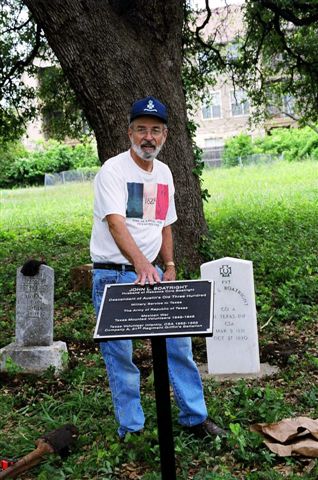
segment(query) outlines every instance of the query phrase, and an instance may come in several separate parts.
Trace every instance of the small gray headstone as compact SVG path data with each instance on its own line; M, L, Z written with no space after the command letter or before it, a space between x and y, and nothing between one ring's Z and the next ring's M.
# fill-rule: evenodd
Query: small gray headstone
M67 359L68 355L66 343L59 341L53 342L53 319L54 297L54 269L45 265L41 265L38 273L34 276L24 276L21 272L21 267L17 271L16 304L16 341L0 349L0 371L10 371L12 362L19 368L21 373L43 374L49 367L53 367L56 374L63 370L67 367Z
M256 373L260 371L259 351L255 299L252 262L228 257L201 265L201 278L207 280L215 280L214 320L213 337L207 339L208 372L212 374L242 374Z
M16 344L23 346L50 346L53 342L53 322L54 300L54 271L51 267L44 265L40 265L39 273L34 276L24 276L21 272L21 267L17 271L16 296Z

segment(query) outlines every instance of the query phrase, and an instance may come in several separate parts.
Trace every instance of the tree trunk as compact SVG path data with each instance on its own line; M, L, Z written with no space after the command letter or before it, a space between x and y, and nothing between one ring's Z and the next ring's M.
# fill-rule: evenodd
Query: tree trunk
M149 95L154 95L167 105L169 114L169 136L159 158L170 166L175 180L177 212L179 219L174 228L177 261L183 263L190 271L198 266L201 260L197 246L201 237L206 231L198 178L192 172L194 160L190 139L186 129L187 117L181 75L182 55L181 50L183 13L182 0L172 0L165 2L150 0L30 0L23 0L43 30L75 92L87 118L95 133L101 162L129 147L127 132L129 108L134 100Z

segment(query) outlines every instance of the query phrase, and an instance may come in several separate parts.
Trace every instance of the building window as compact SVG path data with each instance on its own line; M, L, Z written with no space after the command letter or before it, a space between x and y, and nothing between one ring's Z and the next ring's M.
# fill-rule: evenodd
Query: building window
M202 106L202 115L203 119L210 119L221 118L221 99L220 92L214 92L211 94L211 98L208 104Z
M294 97L288 94L284 95L280 95L276 93L268 93L269 103L267 107L267 112L272 116L286 116L295 114L294 103Z
M268 104L266 108L267 109L267 113L271 116L278 116L281 114L282 108L282 99L280 95L272 92L268 91L267 96L268 100Z
M215 137L211 138L207 138L204 140L205 146L204 144L204 148L223 148L224 146L224 141L222 137Z
M237 60L239 57L239 43L231 43L226 46L226 56L228 60Z
M204 162L205 166L212 167L216 167L221 165L221 160L224 149L224 142L223 138L217 138L209 138L205 139L205 145L203 151L202 159Z
M283 95L282 99L283 101L283 110L284 114L288 116L288 114L290 115L294 114L294 97L291 95Z
M249 103L246 94L243 90L241 90L233 91L235 90L231 91L231 110L232 116L237 116L248 115L249 113Z

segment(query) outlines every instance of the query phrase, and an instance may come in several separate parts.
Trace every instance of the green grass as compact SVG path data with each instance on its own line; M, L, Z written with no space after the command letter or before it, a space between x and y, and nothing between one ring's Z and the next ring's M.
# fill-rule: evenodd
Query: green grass
M84 224L84 229L90 228L92 219L92 200L93 190L92 183L70 183L54 187L35 187L13 190L2 190L0 194L1 208L1 228L9 232L27 231L35 228L51 228L55 231L57 226L66 225L67 226Z
M230 256L253 260L258 316L261 359L280 366L280 375L266 380L242 380L236 383L205 380L204 384L209 413L220 425L231 429L229 440L196 441L178 426L176 405L172 403L176 459L179 480L271 480L296 479L317 480L318 464L302 458L278 458L267 449L257 435L248 430L253 422L272 422L291 416L302 415L318 418L317 358L318 280L318 163L308 162L290 164L282 162L268 166L212 170L204 172L204 185L211 195L205 211L210 233L202 247L206 260ZM35 440L43 433L69 422L75 423L81 433L74 453L62 463L56 456L49 457L38 466L22 477L26 479L160 480L155 406L150 356L146 354L145 342L136 342L136 361L142 372L142 396L147 422L144 436L129 439L128 443L118 443L110 396L100 353L92 341L95 319L89 292L76 292L71 289L70 268L89 261L89 240L92 221L92 184L71 184L65 187L35 188L0 192L1 212L0 223L0 330L0 348L14 339L16 269L30 257L43 258L55 271L55 340L67 340L70 356L70 369L56 378L50 370L43 377L23 376L13 370L11 374L0 376L0 452L3 457L20 457L33 449ZM199 361L205 361L204 339L194 338L194 356Z
M64 337L81 338L90 338L95 320L91 306L89 293L75 292L71 289L70 276L70 269L75 266L90 262L89 253L89 241L92 223L92 213L93 191L91 182L64 186L45 188L31 188L15 190L6 190L1 192L0 256L3 260L0 266L0 289L4 292L5 296L0 304L0 325L6 334L0 341L0 345L4 345L9 336L14 334L15 277L17 268L30 258L42 259L55 270L55 333L59 336L59 328ZM85 329L81 332L77 329L81 326Z
M253 260L259 320L261 325L271 317L279 323L273 321L275 328L283 322L297 321L301 326L304 322L317 320L318 267L317 255L318 233L318 169L317 162L288 163L280 162L270 166L253 166L246 168L235 167L229 170L222 169L210 171L205 180L205 187L209 189L211 196L205 210L210 232L210 236L204 247L206 258L211 259L229 256Z

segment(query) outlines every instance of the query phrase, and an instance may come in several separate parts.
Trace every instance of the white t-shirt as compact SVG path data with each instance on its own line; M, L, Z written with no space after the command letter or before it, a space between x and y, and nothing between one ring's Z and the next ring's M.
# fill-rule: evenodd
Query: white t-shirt
M110 232L105 217L110 214L118 214L126 218L126 225L139 248L149 261L153 262L158 255L162 242L162 228L171 224L177 220L174 199L174 187L172 175L168 166L158 160L154 159L152 172L148 172L140 168L131 157L129 150L107 160L101 168L94 181L94 220L90 245L92 262L125 264L129 264L128 259L123 256L116 244Z

